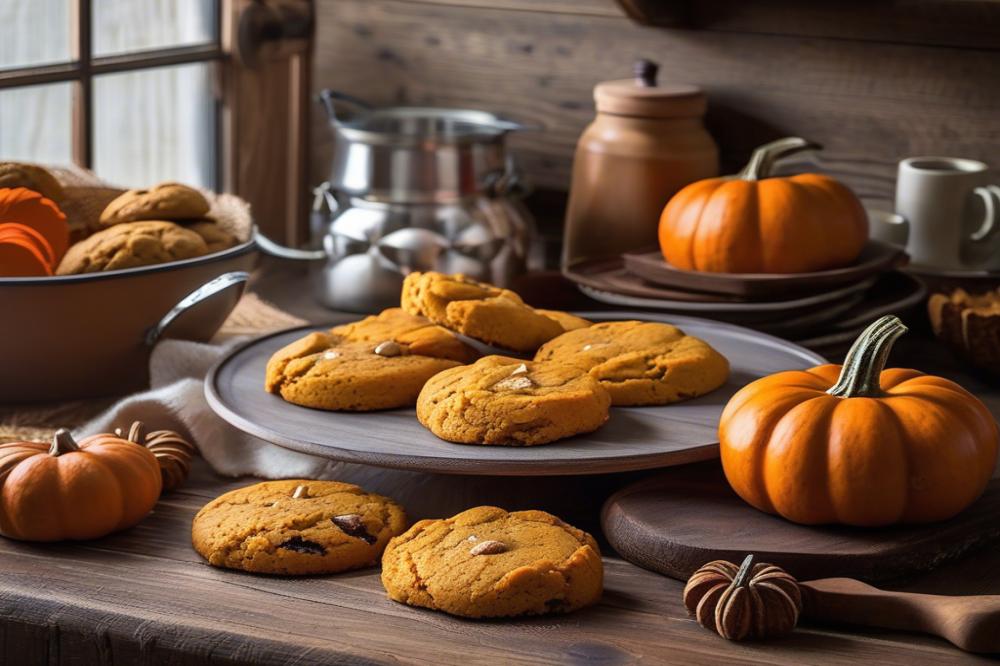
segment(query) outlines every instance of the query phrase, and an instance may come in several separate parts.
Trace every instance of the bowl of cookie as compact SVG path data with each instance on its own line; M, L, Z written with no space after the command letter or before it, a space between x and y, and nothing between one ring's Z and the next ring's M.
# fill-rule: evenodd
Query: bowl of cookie
M234 195L212 193L178 183L161 183L146 189L127 190L107 184L85 170L0 161L0 299L5 327L0 328L0 365L11 380L0 385L0 403L18 403L88 398L132 392L148 383L148 359L153 343L162 336L206 341L216 332L237 302L257 253L249 205Z

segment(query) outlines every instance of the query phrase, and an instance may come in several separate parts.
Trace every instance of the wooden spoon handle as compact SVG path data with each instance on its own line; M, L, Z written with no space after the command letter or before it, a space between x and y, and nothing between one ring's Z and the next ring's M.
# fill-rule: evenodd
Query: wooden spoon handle
M971 652L1000 652L1000 595L960 596L946 596L887 591L878 589L856 580L844 578L831 578L800 583L803 596L803 616L814 620L921 632L940 636L962 649Z

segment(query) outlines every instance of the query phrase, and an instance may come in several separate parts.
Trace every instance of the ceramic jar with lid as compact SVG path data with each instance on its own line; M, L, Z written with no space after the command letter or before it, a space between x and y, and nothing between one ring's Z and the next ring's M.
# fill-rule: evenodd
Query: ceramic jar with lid
M670 197L684 186L694 181L719 175L718 149L702 123L707 104L704 93L696 86L677 84L656 84L656 64L645 60L636 63L636 78L599 83L594 90L597 115L580 137L575 154L563 249L563 267L567 268L589 260L619 257L621 253L656 246L659 216Z

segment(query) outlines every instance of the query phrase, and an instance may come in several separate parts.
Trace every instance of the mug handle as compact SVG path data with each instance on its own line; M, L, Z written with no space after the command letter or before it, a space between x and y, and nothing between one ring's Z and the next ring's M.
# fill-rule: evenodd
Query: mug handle
M973 242L980 243L991 239L1000 229L1000 220L998 216L1000 212L1000 186L994 185L988 185L975 188L972 192L983 200L985 214L979 228L971 234L970 238Z

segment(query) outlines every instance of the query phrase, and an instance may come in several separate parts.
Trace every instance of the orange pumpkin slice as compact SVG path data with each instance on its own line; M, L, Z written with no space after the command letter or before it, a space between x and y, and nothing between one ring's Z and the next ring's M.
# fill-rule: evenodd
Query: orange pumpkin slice
M0 223L0 240L7 238L16 238L27 239L37 247L42 253L45 258L47 265L53 270L55 269L56 261L54 250L48 240L41 234L33 228L17 223Z
M56 204L38 193L26 188L0 188L0 223L18 223L32 228L44 237L53 251L56 264L62 258L69 246L69 227L65 216Z
M52 269L38 246L27 237L16 237L12 235L0 239L0 277L43 277L52 275Z

